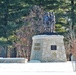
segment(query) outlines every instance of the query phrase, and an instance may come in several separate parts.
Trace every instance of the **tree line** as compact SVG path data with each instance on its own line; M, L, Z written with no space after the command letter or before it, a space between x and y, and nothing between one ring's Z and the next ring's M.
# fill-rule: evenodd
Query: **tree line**
M33 7L35 5L39 6L42 11L40 11L42 12L38 14L41 15L41 13L46 12L44 11L48 12L51 11L49 12L54 12L56 17L56 23L55 28L56 32L57 32L64 35L70 31L70 26L73 31L70 32L76 31L76 25L75 27L76 21L76 7L75 9L76 5L76 1L74 0L0 0L0 44L1 48L3 48L6 54L5 58L10 56L10 51L13 58L13 54L14 52L15 56L20 56L21 58L22 54L25 58L26 57L30 54L31 43L30 45L31 41L31 37L34 35L39 33L37 29L39 26L40 32L44 32L43 31L42 27L38 25L38 19L39 17L37 16L33 18L34 22L33 23L33 27L31 26L32 20L31 21L29 20L33 17L30 18L30 16L33 16L29 14L31 13L30 11ZM16 53L17 48L19 50L21 50ZM35 15L37 15L36 12ZM26 19L27 18L29 19ZM26 21L27 20L29 21ZM40 21L41 23L41 20Z

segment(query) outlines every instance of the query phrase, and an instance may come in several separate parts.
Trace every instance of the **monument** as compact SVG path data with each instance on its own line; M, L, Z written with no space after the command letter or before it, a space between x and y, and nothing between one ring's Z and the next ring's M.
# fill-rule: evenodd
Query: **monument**
M50 61L54 62L58 61L56 62L62 61L66 61L66 56L64 44L63 38L64 40L64 36L56 34L55 31L55 27L54 29L55 25L55 16L53 12L51 13L47 12L49 13L45 13L43 17L43 25L45 26L45 30L47 26L48 27L50 28L50 33L49 31L50 35L46 34L46 33L38 35L33 36L32 39L33 40L32 43L32 47L30 60L38 60L42 62L52 62Z
M34 60L38 60L42 62L57 62L55 61L59 62L62 61L66 61L66 55L65 50L64 43L63 39L64 37L60 35L35 35L34 37L33 35L32 41L33 39L32 45L31 58L29 59Z

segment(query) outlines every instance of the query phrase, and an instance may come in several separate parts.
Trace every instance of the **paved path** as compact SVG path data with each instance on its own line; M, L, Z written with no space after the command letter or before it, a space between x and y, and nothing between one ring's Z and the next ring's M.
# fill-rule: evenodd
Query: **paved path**
M73 67L71 62L60 62L54 63L56 62L52 63L53 62L49 63L0 63L0 75L42 75L40 74L45 75L76 75L76 72L73 71Z

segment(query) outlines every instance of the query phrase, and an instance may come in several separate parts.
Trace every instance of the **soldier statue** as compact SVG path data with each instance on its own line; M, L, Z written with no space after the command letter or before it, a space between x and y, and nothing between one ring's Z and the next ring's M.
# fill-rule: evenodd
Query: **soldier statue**
M50 28L50 31L53 32L55 31L55 22L56 24L55 20L55 16L53 12L48 12L44 14L43 19L43 23L46 29L47 27Z

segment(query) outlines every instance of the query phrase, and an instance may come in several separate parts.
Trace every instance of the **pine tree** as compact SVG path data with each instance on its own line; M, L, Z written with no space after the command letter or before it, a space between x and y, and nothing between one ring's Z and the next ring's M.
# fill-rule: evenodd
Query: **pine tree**
M28 7L30 6L25 4L27 3L24 3L24 0L0 0L0 45L4 47L6 51L6 55L8 52L8 46L14 44L12 43L16 41L16 37L15 33L16 35L16 30L20 28L23 24L22 20L23 16L27 13L25 12L28 12Z
M22 25L22 18L26 12L27 11L27 7L29 7L25 4L23 4L23 1L25 0L0 0L0 37L4 37L4 38L8 39L10 35L14 35L13 34L16 30L17 29L21 27Z

